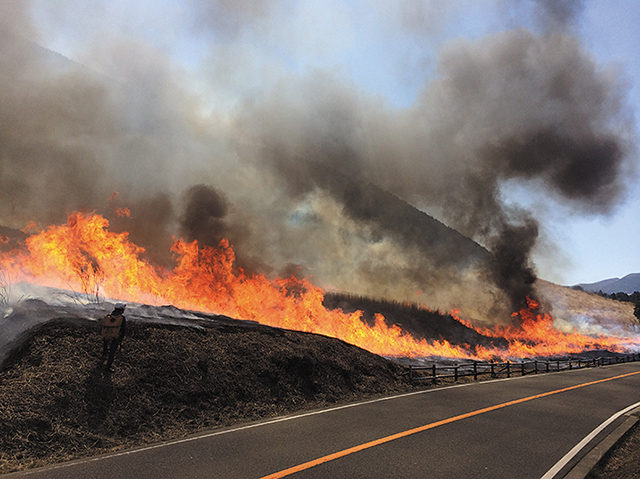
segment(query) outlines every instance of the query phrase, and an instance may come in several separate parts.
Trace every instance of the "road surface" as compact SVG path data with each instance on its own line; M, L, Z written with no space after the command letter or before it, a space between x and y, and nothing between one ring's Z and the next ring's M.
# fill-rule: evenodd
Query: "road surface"
M87 459L7 476L37 479L80 478L159 479L292 477L296 479L321 478L464 478L541 478L570 451L601 424L616 413L640 401L640 362L474 383L419 392L238 426L150 447ZM562 477L578 458L589 451L587 446L557 476ZM616 426L615 420L603 433Z

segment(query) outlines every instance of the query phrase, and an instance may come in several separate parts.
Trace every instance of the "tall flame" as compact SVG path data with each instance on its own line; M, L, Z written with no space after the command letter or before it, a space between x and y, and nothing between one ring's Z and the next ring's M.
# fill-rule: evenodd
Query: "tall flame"
M418 340L394 325L388 326L381 315L377 315L373 327L362 321L362 312L346 313L339 310L327 310L323 305L324 291L303 279L291 278L271 280L260 274L249 275L235 265L235 254L227 239L214 248L179 239L171 246L177 263L172 271L152 265L141 257L144 250L131 242L127 233L113 233L108 230L109 222L101 215L76 212L70 215L66 225L51 226L28 237L24 248L1 254L0 263L12 280L34 283L132 302L172 304L178 308L208 312L257 321L262 324L332 336L376 353L388 356L440 356L460 358L526 357L580 351L596 347L619 349L620 339L611 337L593 338L576 333L566 334L554 329L550 315L536 314L537 304L530 300L529 309L516 313L522 318L522 328L511 327L477 330L485 336L508 338L508 350L497 350L474 346L455 346L446 341Z

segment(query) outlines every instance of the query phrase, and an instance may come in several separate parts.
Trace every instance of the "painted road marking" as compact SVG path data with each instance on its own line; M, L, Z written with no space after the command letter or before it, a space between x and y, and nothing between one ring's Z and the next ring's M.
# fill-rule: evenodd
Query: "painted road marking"
M340 451L319 458L263 477L260 479L278 479L346 456L357 452L383 444L440 426L510 406L561 393L593 385L640 374L640 371L634 372L568 387L519 399L484 408L474 411L404 431Z
M570 451L544 475L541 479L551 479L567 464L595 437L610 424L621 416L639 407L640 407L640 401L616 413L597 427Z
M350 408L411 396L438 392L444 390L471 386L478 383L467 383L448 386L435 389L423 390L378 398L304 413L281 417L273 419L211 432L143 447L84 459L80 459L68 462L20 472L23 475L32 475L44 473L49 470L55 469L68 468L79 465L111 459L124 456L128 456L153 450L223 435L299 419L311 416L319 415ZM507 379L499 379L481 383L486 384L493 382L522 379L527 376L520 376Z

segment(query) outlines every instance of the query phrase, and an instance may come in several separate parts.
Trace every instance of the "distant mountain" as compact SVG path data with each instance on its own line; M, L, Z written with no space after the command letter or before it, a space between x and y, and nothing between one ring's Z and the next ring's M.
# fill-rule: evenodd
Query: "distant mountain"
M622 278L612 278L589 284L581 284L575 285L587 291L594 292L601 291L608 294L623 292L629 294L631 294L636 291L640 291L640 273L634 273L626 275Z

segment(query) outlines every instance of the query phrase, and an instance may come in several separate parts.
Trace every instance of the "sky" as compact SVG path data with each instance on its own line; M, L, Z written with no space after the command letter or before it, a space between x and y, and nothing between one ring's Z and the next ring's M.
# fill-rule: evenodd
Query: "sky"
M490 227L501 230L507 222L535 217L540 234L531 254L538 276L563 285L587 283L640 271L640 179L634 172L637 164L640 97L640 38L637 34L640 12L634 0L551 2L528 0L360 0L340 1L284 0L187 0L103 1L75 0L18 2L2 0L0 7L10 13L19 35L70 59L111 83L131 85L131 96L123 88L117 101L105 107L154 140L138 143L118 135L119 149L113 154L105 146L121 123L100 126L98 143L74 136L74 144L102 158L101 165L118 170L113 175L122 186L135 177L145 178L127 198L150 206L164 204L159 196L144 202L140 192L155 188L178 189L199 180L213 182L228 198L217 203L249 223L266 214L257 208L251 215L237 211L254 203L234 191L252 165L236 166L239 155L264 155L265 148L276 146L292 157L330 155L332 146L354 152L357 161L346 167L482 243L491 243ZM440 202L433 200L450 189L451 175L439 177L441 169L472 171L484 179L488 170L474 165L488 144L502 152L501 131L524 130L529 121L575 132L593 118L595 144L614 130L617 143L624 145L624 159L615 165L616 178L602 185L592 177L577 189L542 161L539 177L529 173L526 166L509 164L488 180L491 197L473 196L489 203L473 211L498 208L499 215L478 226L478 217L450 206L455 198ZM500 61L509 62L509 44L519 44L541 64L560 65L580 56L569 81L575 88L568 108L577 110L580 121L558 120L570 114L540 104L546 100L513 91L496 92L483 83L467 98L463 89L451 95L449 79L462 79L476 62L499 71L488 79L509 90L509 76L517 75L519 66L502 69ZM306 194L295 213L281 213L295 224L311 210L329 215L335 206L329 199L308 193L294 164L273 161L274 170L287 169L285 190L291 199ZM245 247L294 263L297 258L245 240ZM148 159L124 168L116 157L124 153ZM265 228L261 239L276 244L283 233ZM413 175L414 156L426 157L424 170ZM268 178L255 182L255 190L277 180ZM518 89L528 85L526 77L515 82ZM340 223L342 237L353 232ZM191 191L193 197L216 193ZM179 179L188 165L190 178ZM411 130L424 120L424 130ZM492 51L501 51L502 57L490 57ZM603 178L612 172L598 169ZM385 247L376 242L374 253ZM593 93L593 98L572 98Z

